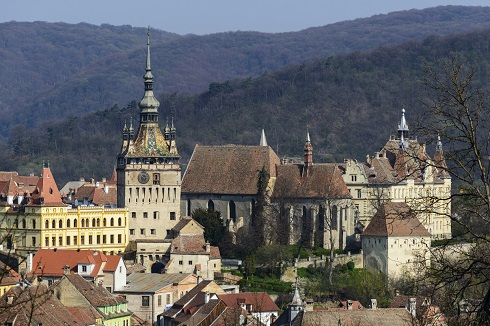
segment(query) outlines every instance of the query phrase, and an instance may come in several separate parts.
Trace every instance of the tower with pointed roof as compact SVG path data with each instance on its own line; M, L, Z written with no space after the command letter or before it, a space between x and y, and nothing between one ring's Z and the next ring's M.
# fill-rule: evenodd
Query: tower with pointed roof
M176 143L176 130L172 118L171 128L167 122L164 132L160 129L158 108L160 104L153 94L153 77L150 58L150 34L148 29L147 53L146 58L146 71L144 75L144 95L139 104L140 109L138 130L135 139L132 118L128 129L125 124L123 131L122 151L117 157L117 197L118 207L126 207L128 211L129 241L141 239L160 239L165 238L168 232L178 221L177 216L180 210L180 199L181 169L179 165L179 156Z

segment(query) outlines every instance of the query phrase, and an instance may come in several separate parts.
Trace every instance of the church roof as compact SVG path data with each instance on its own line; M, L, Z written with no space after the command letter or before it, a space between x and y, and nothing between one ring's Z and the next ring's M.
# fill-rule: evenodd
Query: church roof
M276 176L275 166L280 164L280 159L269 146L241 146L237 145L217 146L200 146L196 145L182 182L182 193L192 194L192 193L252 195L257 194L257 186L258 176L261 169L265 168L266 172L272 177Z
M385 202L379 207L377 212L372 219L362 234L362 236L381 236L385 237L398 236L402 237L405 236L429 236L431 235L416 216L415 212L411 210L407 203L401 202Z
M272 197L275 198L351 198L349 191L343 179L340 171L336 164L314 164L308 168L308 174L303 174L304 165L300 164L291 164L289 165L282 165L277 167L277 178Z

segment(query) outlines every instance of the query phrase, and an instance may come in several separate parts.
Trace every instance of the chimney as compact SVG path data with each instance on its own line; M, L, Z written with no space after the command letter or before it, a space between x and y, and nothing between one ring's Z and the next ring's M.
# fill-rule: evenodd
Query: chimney
M63 267L64 275L69 275L70 273L70 266L68 265L66 265Z
M416 314L416 298L412 298L414 297L408 299L408 310L411 314L413 316L417 315Z
M12 293L8 293L7 296L7 304L9 305L13 304L14 296L14 294Z
M352 310L353 308L353 304L352 300L347 300L347 310Z
M206 244L206 252L208 252L209 254L210 250L210 244L208 241Z
M371 299L371 308L372 310L376 310L377 308L377 299Z
M207 290L205 293L204 300L204 302L205 304L209 302L210 298L210 294Z
M109 191L109 188L107 184L104 184L104 191L107 195Z
M80 177L80 181L83 182L85 182L85 178L84 177Z
M104 178L106 177L102 178L102 182L105 183L106 182L106 178Z

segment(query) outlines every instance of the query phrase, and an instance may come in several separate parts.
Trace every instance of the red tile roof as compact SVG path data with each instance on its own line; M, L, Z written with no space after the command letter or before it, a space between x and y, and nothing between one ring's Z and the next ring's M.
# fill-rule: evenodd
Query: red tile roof
M107 261L104 267L103 266L103 271L113 272L116 271L117 267L118 266L120 261L122 261L122 257L121 256L113 255L106 255Z
M430 237L430 234L407 204L403 202L387 202L382 204L362 234L362 236L421 236Z
M245 293L223 294L218 294L218 297L225 302L226 305L231 308L238 306L238 302L242 303L246 305L251 305L251 309L250 312L261 312L280 311L279 307L275 304L268 294L264 292L243 292Z
M192 193L250 195L257 194L257 184L259 171L263 168L269 173L271 177L275 177L275 166L280 164L280 159L269 146L240 146L236 145L218 146L196 146L182 181L182 193Z
M287 165L282 165L277 167L277 179L275 183L272 198L352 198L343 179L341 171L336 164L315 164L309 167L307 175L303 173L303 164L291 164Z
M78 272L78 263L86 263L95 264L93 271L90 275L86 276L95 277L101 269L103 263L107 262L107 257L102 252L94 250L85 250L47 249L39 249L33 258L31 274L38 276L58 276L60 277L64 275L64 266L68 265L72 274Z
M54 178L49 167L45 167L42 171L42 175L37 184L36 191L32 194L33 203L34 205L55 206L64 206L64 205L61 199L61 195L59 191Z
M77 290L90 302L90 304L94 307L117 305L121 303L125 303L128 301L120 296L114 296L109 292L102 286L98 286L91 282L84 279L81 275L77 274L72 274L63 276L78 289Z

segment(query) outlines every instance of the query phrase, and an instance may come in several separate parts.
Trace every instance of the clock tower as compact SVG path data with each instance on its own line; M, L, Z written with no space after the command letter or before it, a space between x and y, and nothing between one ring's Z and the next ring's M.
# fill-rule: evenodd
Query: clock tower
M153 78L150 61L150 34L148 30L146 66L146 72L144 76L145 93L139 104L140 112L140 120L136 137L134 137L133 123L131 119L128 129L126 122L123 129L123 139L121 151L117 158L117 201L118 207L127 207L128 214L129 241L160 239L166 238L171 229L178 221L178 215L180 211L181 172L175 136L177 132L172 120L171 128L167 122L163 133L160 128L159 123L158 109L160 104L153 94Z

